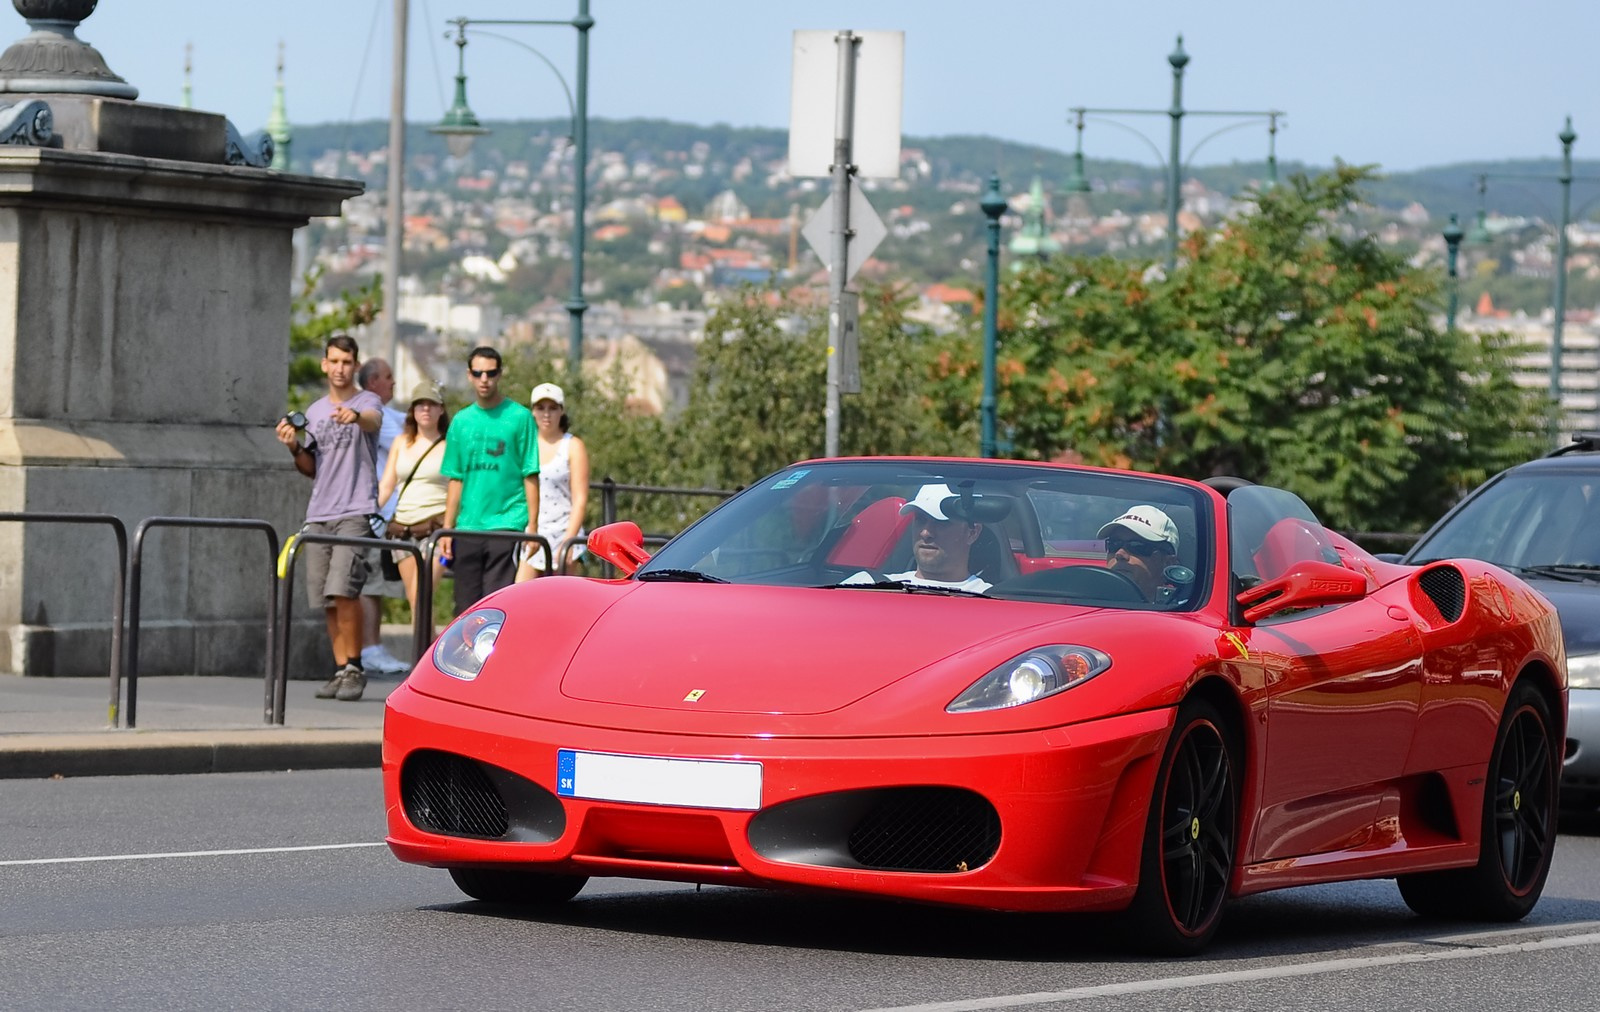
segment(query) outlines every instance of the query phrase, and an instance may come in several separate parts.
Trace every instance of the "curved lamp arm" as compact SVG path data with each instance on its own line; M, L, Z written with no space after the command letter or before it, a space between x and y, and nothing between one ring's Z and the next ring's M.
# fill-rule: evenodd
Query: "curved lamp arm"
M555 76L562 87L569 107L569 116L575 128L577 120L576 106L572 92L565 78L548 57L537 49L515 38L473 27L469 27L464 30L469 34L492 38L515 45L527 51L544 63Z
M1100 123L1118 128L1134 135L1144 142L1153 152L1158 164L1164 167L1168 166L1168 159L1153 141L1139 130L1115 120L1090 115L1086 117L1086 121Z
M1236 130L1256 125L1256 120L1247 120L1219 128L1199 140L1190 150L1188 154L1183 160L1181 169L1186 170L1190 167L1195 156L1202 147L1211 140L1223 134ZM1284 129L1282 125L1277 129Z

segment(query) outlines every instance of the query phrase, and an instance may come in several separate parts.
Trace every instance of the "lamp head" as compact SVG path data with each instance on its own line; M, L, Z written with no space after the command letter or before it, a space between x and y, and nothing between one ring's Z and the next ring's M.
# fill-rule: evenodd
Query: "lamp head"
M1009 207L1000 190L1000 184L998 175L991 175L988 185L980 201L980 207L986 216L997 222Z
M1452 249L1458 248L1464 237L1464 233L1458 222L1458 214L1452 213L1446 226L1442 231L1442 236L1446 244Z

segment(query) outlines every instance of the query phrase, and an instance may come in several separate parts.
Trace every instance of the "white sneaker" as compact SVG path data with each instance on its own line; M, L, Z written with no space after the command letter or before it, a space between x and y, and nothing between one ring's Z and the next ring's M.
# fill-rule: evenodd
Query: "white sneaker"
M394 657L381 645L366 646L361 652L361 661L365 671L391 675L409 673L411 665Z

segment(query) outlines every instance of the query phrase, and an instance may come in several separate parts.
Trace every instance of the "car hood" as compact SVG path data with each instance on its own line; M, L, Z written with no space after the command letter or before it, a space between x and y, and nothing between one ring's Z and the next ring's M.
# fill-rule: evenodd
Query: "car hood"
M1568 656L1573 656L1600 653L1600 583L1579 583L1524 576L1523 580L1549 600L1558 612Z
M1049 625L1090 609L1029 605L1007 602L880 591L654 584L638 586L596 616L579 649L574 651L559 684L563 696L591 702L718 713L816 714L840 709L902 678L948 659L992 653L994 642L1024 636L1031 625ZM988 669L969 671L974 679Z

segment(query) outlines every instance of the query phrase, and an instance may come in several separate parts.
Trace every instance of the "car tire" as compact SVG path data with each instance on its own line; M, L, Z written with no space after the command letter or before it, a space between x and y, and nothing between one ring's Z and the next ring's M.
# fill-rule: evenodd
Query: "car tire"
M1198 953L1208 944L1219 927L1237 856L1239 832L1239 771L1232 736L1218 708L1205 700L1193 699L1180 708L1159 769L1143 840L1139 883L1133 901L1120 917L1124 936L1131 946L1154 954L1183 956Z
M450 868L449 872L457 887L471 898L485 902L529 906L560 904L573 898L586 884L588 876L533 872L521 870L470 868Z
M1526 917L1538 900L1550 870L1557 828L1560 753L1553 737L1549 709L1540 692L1523 682L1513 689L1497 732L1486 782L1481 820L1479 861L1473 867L1398 877L1401 896L1413 911L1424 916L1491 921L1515 921Z

